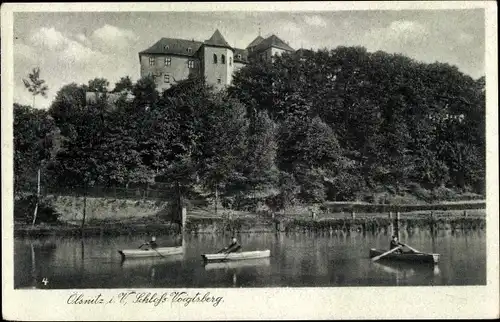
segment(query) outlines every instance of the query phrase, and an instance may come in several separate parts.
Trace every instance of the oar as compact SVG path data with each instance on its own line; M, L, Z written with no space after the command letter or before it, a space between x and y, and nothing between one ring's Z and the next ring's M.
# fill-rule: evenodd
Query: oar
M164 258L166 257L164 256L154 248L151 247L151 249L155 250L158 254L159 255ZM146 244L147 243L143 244L137 248L140 248L145 245L148 245Z
M224 261L228 258L226 257L232 252L228 252L224 258L221 260ZM241 244L240 247L236 250L240 250L241 248Z
M153 248L161 257L165 258L165 256L164 256L154 248Z
M378 256L372 258L372 261L376 261L382 257L383 257L389 254L394 252L399 249L403 247L404 246L399 246L397 247L392 249Z
M224 251L225 250L227 249L225 248L224 248L220 250L216 253L220 253Z
M415 249L406 244L402 244L405 246L416 253L422 253L422 252Z

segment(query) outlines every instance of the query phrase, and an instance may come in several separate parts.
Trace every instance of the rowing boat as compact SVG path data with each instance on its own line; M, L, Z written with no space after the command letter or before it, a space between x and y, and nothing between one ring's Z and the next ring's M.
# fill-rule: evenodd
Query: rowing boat
M146 248L142 249L136 249L120 250L118 251L122 257L122 259L128 258L149 257L164 257L172 255L181 254L183 253L183 247L159 247L161 248L150 249Z
M403 261L418 263L432 263L437 264L439 260L440 255L431 253L391 253L381 258L381 259ZM370 249L370 258L378 256L386 252L386 250Z
M229 254L224 253L208 254L201 255L205 262L221 262L228 261L245 260L252 259L265 258L270 257L270 250L263 250L259 251L253 251L243 252L227 253Z

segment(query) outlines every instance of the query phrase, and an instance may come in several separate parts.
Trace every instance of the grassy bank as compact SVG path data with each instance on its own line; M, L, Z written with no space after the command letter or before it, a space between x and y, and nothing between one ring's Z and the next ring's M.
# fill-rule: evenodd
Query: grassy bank
M468 201L462 202L429 204L421 205L378 205L362 203L327 203L318 205L295 207L286 212L274 213L268 211L252 212L226 209L219 205L216 216L213 205L197 205L190 203L187 210L186 232L195 234L199 233L301 231L316 231L333 230L374 232L387 229L394 220L396 212L400 213L400 229L483 229L486 224L485 201ZM88 197L86 203L86 223L82 234L88 235L169 234L179 233L181 229L169 208L170 204L165 201L110 199ZM14 231L17 236L58 235L80 235L83 210L83 197L50 196L43 200L60 214L58 223L37 225L33 228L29 224L16 222ZM392 212L392 219L388 216Z

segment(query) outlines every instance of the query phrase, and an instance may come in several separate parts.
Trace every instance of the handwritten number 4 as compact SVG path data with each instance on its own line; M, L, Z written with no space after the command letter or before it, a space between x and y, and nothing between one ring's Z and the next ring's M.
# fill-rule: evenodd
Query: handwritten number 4
M47 278L43 278L42 283L46 286L49 282Z

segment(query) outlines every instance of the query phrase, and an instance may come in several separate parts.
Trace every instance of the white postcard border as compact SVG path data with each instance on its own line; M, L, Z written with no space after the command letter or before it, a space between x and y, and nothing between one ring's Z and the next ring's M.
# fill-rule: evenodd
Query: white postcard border
M498 113L497 9L494 2L472 1L468 2L362 2L220 3L146 3L38 4L2 4L2 110L2 281L3 319L14 320L192 320L294 319L431 318L495 318L499 315L498 192ZM68 297L78 291L90 297L99 294L107 298L130 289L44 290L13 290L13 195L12 186L13 174L12 125L13 81L13 11L196 11L227 10L284 11L369 10L479 8L485 8L486 27L487 149L487 286L403 287L342 287L320 288L257 288L223 289L136 289L133 291L162 292L185 291L191 294L209 292L224 299L220 306L192 303L185 307L167 302L163 305L139 304L81 305L67 304Z

